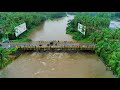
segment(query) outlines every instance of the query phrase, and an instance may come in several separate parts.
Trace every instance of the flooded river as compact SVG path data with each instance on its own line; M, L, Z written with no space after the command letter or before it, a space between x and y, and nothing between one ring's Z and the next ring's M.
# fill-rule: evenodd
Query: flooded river
M112 78L114 77L111 71L106 71L106 67L98 57L98 56L93 53L89 52L71 53L60 53L50 52L46 53L46 52L41 53L37 52L28 52L24 53L10 64L5 68L0 71L0 77L9 78ZM61 40L72 41L72 39L70 35L65 34L65 30L67 25L67 20L75 18L72 16L68 16L70 17L65 17L51 21L49 20L46 21L41 25L35 28L35 30L31 33L32 34L28 37L35 41L44 40L42 41L57 40Z

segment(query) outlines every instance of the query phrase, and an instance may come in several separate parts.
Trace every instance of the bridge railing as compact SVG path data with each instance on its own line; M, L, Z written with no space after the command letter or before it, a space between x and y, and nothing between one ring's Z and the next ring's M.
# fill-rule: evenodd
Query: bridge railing
M93 46L16 46L16 48L21 49L32 49L30 50L35 49L93 49L95 47Z
M56 41L58 40L54 40L52 41L38 41L26 42L29 43L51 43L49 42L58 43L81 43L78 41L58 41L60 40Z
M15 45L24 44L50 44L51 42L59 44L65 44L70 43L70 44L74 43L83 44L91 44L93 43L88 43L76 41L32 41L30 42L25 42L17 43L19 42L9 43L12 44L17 44Z

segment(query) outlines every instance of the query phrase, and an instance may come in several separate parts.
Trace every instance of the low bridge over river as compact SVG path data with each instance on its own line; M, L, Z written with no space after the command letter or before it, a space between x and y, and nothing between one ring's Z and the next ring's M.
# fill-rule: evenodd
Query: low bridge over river
M69 41L30 41L32 42L28 42L16 43L0 43L1 44L3 48L8 48L8 46L11 47L15 47L19 49L19 50L30 51L74 51L89 50L93 50L95 45L92 43L85 43L81 42Z

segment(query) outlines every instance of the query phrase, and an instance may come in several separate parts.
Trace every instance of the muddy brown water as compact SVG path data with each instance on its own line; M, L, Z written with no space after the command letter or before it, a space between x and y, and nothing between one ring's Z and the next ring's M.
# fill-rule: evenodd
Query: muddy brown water
M24 53L15 60L5 68L0 71L0 77L7 78L113 78L115 77L112 73L111 71L106 71L106 68L102 61L100 60L98 56L93 53L89 52L71 53L60 52L62 53L54 52L45 52L41 53L37 52L27 52L25 53ZM48 20L46 21L41 25L35 28L35 30L30 34L29 38L30 38L35 41L44 40L42 41L56 40L60 40L65 41L63 40L69 41L73 41L70 35L65 34L65 30L67 26L68 20L74 18L74 16L68 16L70 17L65 17L58 19L52 20L54 21Z

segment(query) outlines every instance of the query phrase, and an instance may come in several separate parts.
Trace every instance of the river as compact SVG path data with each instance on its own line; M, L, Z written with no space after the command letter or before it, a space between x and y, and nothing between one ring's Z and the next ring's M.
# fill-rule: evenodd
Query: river
M89 52L71 53L67 53L63 52L63 53L52 52L46 53L47 52L42 53L36 52L25 52L10 64L6 67L0 71L0 77L7 78L114 78L114 76L111 71L106 71L106 68L102 61L100 60L98 56L93 53ZM29 39L30 37L33 41L37 41L41 40L45 41L54 40L60 40L65 41L63 40L69 41L73 41L70 35L67 35L65 32L67 25L69 19L73 19L74 17L75 16L70 16L68 17L64 17L59 19L51 20L53 21L49 20L45 21L43 24L35 28L35 30L30 34Z

